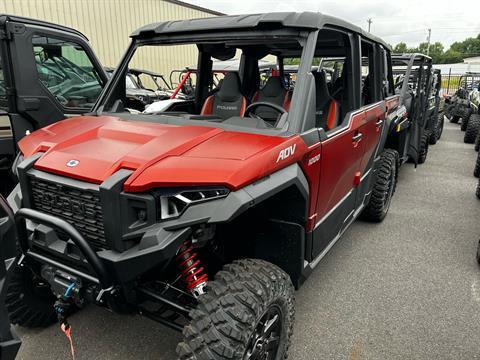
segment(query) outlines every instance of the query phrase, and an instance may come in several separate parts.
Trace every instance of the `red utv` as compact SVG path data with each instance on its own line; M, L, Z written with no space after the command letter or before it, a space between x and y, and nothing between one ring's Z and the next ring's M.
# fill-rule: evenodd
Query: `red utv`
M72 30L47 23L7 16L2 17L1 59L7 91L8 109L19 151L14 171L20 181L7 200L15 215L16 236L9 237L10 244L17 241L21 254L9 286L6 303L12 322L23 326L47 326L58 319L66 324L68 314L91 302L119 313L141 313L185 334L177 349L180 359L283 359L287 354L293 327L295 291L357 217L379 222L386 217L395 188L399 157L397 151L384 147L395 117L399 98L394 93L389 47L385 42L342 20L316 13L274 13L244 16L228 16L151 24L134 31L129 49L92 110L86 116L69 116L87 111L105 81L100 67L83 36ZM176 45L197 53L198 63L194 97L174 103L166 112L142 114L143 109L128 108L125 81L130 64L152 48ZM233 59L240 53L239 72L227 72L218 91L213 91L212 61ZM73 82L60 60L75 50L81 56L85 75ZM260 86L259 60L275 58L278 70ZM294 82L284 82L286 63L299 63ZM319 64L326 59L335 59L336 75L323 69ZM41 74L42 65L48 65L49 71Z

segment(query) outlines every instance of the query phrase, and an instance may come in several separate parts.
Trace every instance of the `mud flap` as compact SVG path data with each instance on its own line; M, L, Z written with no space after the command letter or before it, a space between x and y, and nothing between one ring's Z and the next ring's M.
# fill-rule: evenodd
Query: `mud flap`
M0 360L10 360L15 359L21 344L20 340L11 326L5 304L9 275L16 264L15 237L13 229L13 214L4 198L0 195L0 215L4 216L6 212L7 217L0 217Z
M296 223L273 219L269 219L261 238L256 240L255 257L261 259L268 261L278 266L288 274L289 274L293 284L297 289L300 285L305 253L305 231L304 227Z

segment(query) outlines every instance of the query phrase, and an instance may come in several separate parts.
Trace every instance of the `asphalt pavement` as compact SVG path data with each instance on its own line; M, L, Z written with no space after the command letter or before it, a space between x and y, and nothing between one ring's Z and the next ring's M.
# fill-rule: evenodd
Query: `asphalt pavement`
M317 359L480 359L480 269L475 260L476 247L480 234L480 202L474 195L476 180L472 175L476 155L472 145L463 144L463 134L457 125L446 123L442 138L437 145L431 147L426 163L416 168L411 164L406 164L400 171L398 186L387 218L380 225L356 221L319 264L312 275L296 294L296 320L293 340L289 358L294 360ZM71 318L72 332L78 359L144 359L175 360L175 349L182 336L150 320L137 316L119 316L91 305ZM66 339L57 325L43 330L16 328L24 343L17 359L69 359L69 350Z

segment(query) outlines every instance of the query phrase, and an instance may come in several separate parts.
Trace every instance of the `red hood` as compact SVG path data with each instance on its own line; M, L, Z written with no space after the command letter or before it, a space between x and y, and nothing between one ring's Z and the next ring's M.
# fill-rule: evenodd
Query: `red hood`
M95 117L83 116L65 120L39 130L23 138L18 145L26 157L38 152L46 152L35 164L36 169L54 173L90 182L101 183L122 167L135 171L125 184L125 191L142 191L154 186L166 186L216 184L224 184L232 188L236 188L266 175L269 171L297 160L304 151L305 146L299 137L286 138L227 131L221 129L199 126L181 126L122 120L116 117L106 116ZM277 162L279 151L296 143L296 153L288 159ZM66 165L72 160L76 160L77 166L71 167Z

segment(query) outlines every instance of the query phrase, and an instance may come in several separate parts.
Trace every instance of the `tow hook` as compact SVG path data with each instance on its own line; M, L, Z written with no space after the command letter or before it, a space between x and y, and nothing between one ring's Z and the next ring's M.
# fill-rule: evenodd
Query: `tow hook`
M54 305L58 320L60 324L61 331L65 334L69 342L72 359L75 359L75 353L71 331L71 326L69 323L67 318L71 311L72 303L72 297L74 293L78 293L79 290L76 283L71 283L67 288L63 296L59 296L56 301Z

